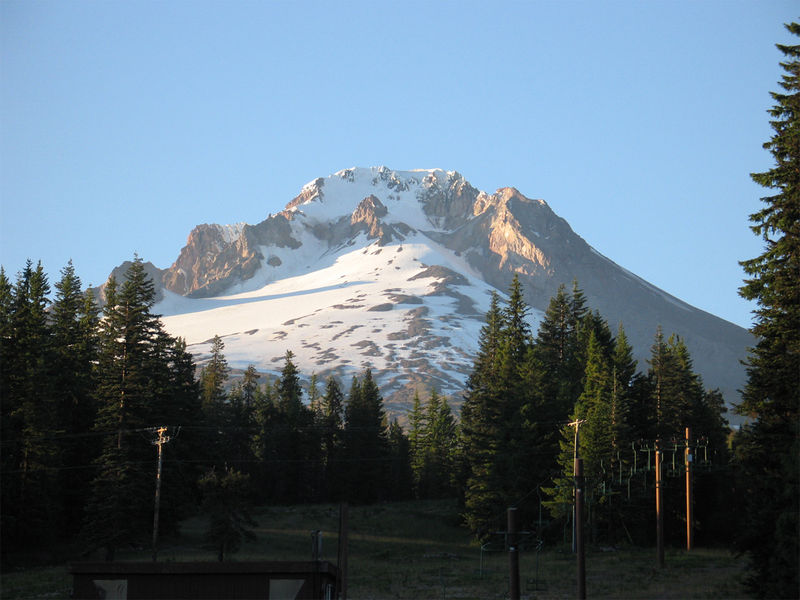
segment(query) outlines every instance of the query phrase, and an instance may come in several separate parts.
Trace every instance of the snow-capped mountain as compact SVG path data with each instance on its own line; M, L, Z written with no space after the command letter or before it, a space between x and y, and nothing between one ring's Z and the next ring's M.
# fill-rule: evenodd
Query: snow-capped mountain
M442 393L460 393L470 369L492 289L505 293L515 272L523 283L534 329L559 285L578 281L593 309L598 309L614 329L621 320L644 368L658 324L668 336L672 331L684 337L707 387L721 387L728 401L739 401L734 392L745 380L740 362L752 340L748 331L699 310L653 286L596 252L541 200L531 200L513 188L502 188L491 194L474 189L459 173L436 170L396 171L381 167L348 169L306 184L284 210L255 225L199 225L192 231L176 262L168 270L151 270L162 288L156 308L171 334L183 336L200 362L208 355L209 341L216 333L223 338L227 360L235 369L254 364L259 371L279 371L287 349L294 353L296 364L305 375L336 373L345 379L369 366L380 383L391 411L401 412L414 387L436 386Z

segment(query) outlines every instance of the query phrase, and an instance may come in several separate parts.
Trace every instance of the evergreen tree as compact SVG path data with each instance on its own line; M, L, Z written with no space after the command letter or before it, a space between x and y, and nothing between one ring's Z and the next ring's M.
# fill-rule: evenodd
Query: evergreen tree
M3 536L12 543L49 543L57 530L59 487L54 471L61 466L61 456L54 437L60 433L57 418L57 404L53 381L53 343L48 314L50 285L40 262L34 267L30 259L18 277L12 293L13 299L6 296L5 303L11 302L10 320L4 327L7 337L4 343L6 353L3 363L5 389L2 404L4 430L3 473Z
M308 391L307 395L309 400L309 407L315 415L319 410L320 395L318 385L318 378L316 372L312 372L308 388Z
M633 349L629 343L623 327L620 323L614 345L614 350L612 358L612 404L611 409L612 445L615 456L614 468L617 468L618 453L624 449L627 450L634 438L632 432L636 429L633 420L633 386L637 372L636 368L637 362L633 357Z
M276 394L279 409L292 419L296 418L303 408L302 399L302 388L300 383L299 372L293 361L294 355L291 351L287 351L285 357L285 362L279 379L276 386Z
M666 342L659 326L651 352L649 376L653 392L651 403L652 407L651 421L654 426L650 436L666 441L684 438L685 427L691 427L695 420L695 412L699 410L704 394L701 380L693 370L692 362L687 349L681 338L673 335Z
M340 482L343 473L340 462L343 440L344 406L344 397L339 384L335 377L331 374L326 383L325 392L320 401L319 409L317 413L317 423L321 438L321 459L323 467L323 482L322 491L323 497L334 499L340 498L342 492Z
M13 337L13 326L12 321L14 300L13 287L5 272L4 268L0 265L0 397L3 401L0 407L2 411L2 439L9 439L6 435L7 417L5 409L7 404L11 374L10 364L13 359L12 347ZM5 463L3 463L4 468L5 472Z
M12 285L5 273L4 267L0 266L0 439L7 443L15 437L15 425L11 415L13 406L10 395L13 359L13 327L12 323L14 298ZM10 478L10 472L15 469L15 452L5 446L0 454L0 507L3 507L0 523L0 529L9 532L11 526L6 517L6 510L11 497L8 493L11 487Z
M68 466L83 466L91 464L99 451L95 437L89 436L96 414L94 391L96 383L95 363L97 359L99 342L97 331L99 320L99 311L90 292L84 295L81 291L81 285L71 261L61 272L62 278L55 284L56 297L51 310L52 321L54 360L54 388L58 422L65 435L61 444L61 462ZM64 496L61 501L63 534L73 537L79 530L84 502L87 496L91 479L91 471L85 469L65 470L59 472L59 484Z
M528 313L528 307L524 300L519 278L515 274L509 292L509 298L503 314L504 329L502 347L504 351L504 359L507 363L506 369L518 369L525 357L531 342L531 334L530 327L527 321Z
M370 370L366 369L361 379L354 377L345 411L344 446L344 459L346 463L348 500L354 503L369 504L387 498L387 480L384 475L386 463L389 459L388 431L382 398Z
M559 286L556 295L551 299L537 333L535 341L527 355L524 381L527 395L522 411L528 457L525 483L529 489L536 486L550 496L551 511L558 515L567 514L556 505L562 500L571 502L572 488L571 479L560 481L560 473L571 473L574 429L564 424L576 418L576 407L584 391L589 342L593 334L596 340L607 340L607 326L598 314L589 313L584 296L577 283L573 281L573 291L568 293L564 285ZM555 480L555 487L544 487Z
M188 418L199 405L192 396L194 381L191 362L184 349L164 332L159 316L151 312L155 299L154 284L145 271L141 260L137 256L124 276L125 280L119 290L113 277L107 284L104 318L101 322L97 396L98 409L94 430L104 436L102 452L96 463L97 470L85 515L84 537L91 547L104 547L107 560L113 560L116 549L123 545L147 539L152 522L152 504L154 480L155 453L146 436L153 427L177 424L168 422L182 414ZM177 510L172 501L178 499L165 486L162 490L162 514ZM179 390L183 396L176 400Z
M800 45L777 45L787 59L781 65L786 72L780 84L784 91L771 94L776 103L770 111L774 136L763 146L772 153L775 163L773 169L752 175L754 181L776 193L761 199L765 206L750 217L753 232L764 240L765 248L763 254L741 263L748 277L740 291L743 297L757 302L753 332L759 341L750 352L747 365L748 379L738 411L753 420L739 434L737 454L741 468L740 486L746 495L746 519L740 528L739 549L748 552L751 560L751 588L760 597L795 597L798 592L798 565L800 561L800 493L800 417L798 413L800 405ZM790 23L786 28L795 36L800 35L800 23Z
M462 410L462 441L464 504L466 523L479 538L501 525L498 520L503 508L529 492L531 483L542 470L541 437L531 433L542 415L533 415L542 406L533 400L532 371L529 367L532 341L526 318L527 308L523 300L519 280L515 277L509 291L509 302L501 311L496 295L492 300L486 326L482 328L478 355L467 385L467 393Z
M561 517L570 513L573 499L574 461L575 456L584 459L585 497L589 510L590 523L596 536L598 520L606 524L609 519L608 511L597 508L609 508L614 433L612 423L613 389L614 382L612 361L606 347L598 338L594 330L590 330L585 356L584 389L570 417L571 425L562 425L559 460L562 474L555 478L553 487L547 489L552 515Z
M409 415L409 440L414 489L416 497L422 497L421 483L424 477L425 463L425 437L427 429L427 425L426 416L423 410L418 391L415 390L411 411Z
M388 431L389 465L387 497L393 501L406 500L412 497L413 491L413 476L411 468L411 456L409 439L395 418L391 423Z
M220 405L226 401L225 386L229 376L230 370L223 352L224 348L224 343L218 334L212 338L211 345L211 355L208 362L203 368L201 372L202 398L204 411L208 412L212 412Z
M228 441L229 461L239 470L247 474L251 471L254 458L252 451L251 436L251 430L255 424L254 413L257 397L259 390L258 380L260 376L252 363L246 369L242 379L233 386L229 395L229 408L228 429L225 434Z
M424 491L424 496L434 498L451 496L454 492L453 470L455 465L456 439L457 427L446 398L441 397L434 388L428 398L426 421L427 425L424 437L424 459L423 482L421 486Z
M93 547L105 547L105 560L113 560L117 548L127 542L145 539L144 533L149 529L142 498L150 496L147 481L137 473L136 464L145 460L144 448L130 438L148 424L137 419L150 399L144 391L146 376L131 363L143 364L144 339L151 329L142 316L148 316L154 298L134 293L130 285L125 298L118 297L117 280L112 276L106 284L106 299L100 331L101 340L98 361L98 411L94 426L96 432L104 435L102 451L97 463L83 529L84 540Z
M217 557L219 562L239 550L243 541L254 541L256 537L251 528L257 524L249 514L249 476L233 469L227 469L221 475L213 468L200 479L199 485L203 496L203 510L208 516L208 528L205 534L205 539L208 545L217 552Z
M559 415L563 418L570 412L581 393L583 385L584 367L579 351L579 325L586 312L582 295L577 298L567 293L563 284L551 299L542 322L539 327L534 347L529 359L534 363L529 366L529 372L535 373L539 384L540 403L552 407L553 416Z
M278 499L278 490L276 484L276 476L279 472L280 467L278 445L275 434L279 426L279 415L274 394L274 388L270 379L266 378L263 388L255 395L253 412L254 430L251 440L251 449L256 461L253 471L255 480L253 486L256 491L255 499L259 502Z
M193 357L187 350L186 342L181 338L173 338L162 331L159 335L160 356L152 371L164 382L156 392L158 400L158 414L151 417L171 427L172 441L163 448L164 460L162 479L160 515L161 519L160 530L164 533L177 532L179 521L196 506L197 479L201 470L196 458L202 457L207 450L205 446L207 438L202 429L204 421L201 405L200 383L195 379L196 367Z
M277 410L275 426L273 432L283 466L276 470L275 484L278 495L287 502L307 501L316 494L315 483L316 465L319 458L319 441L313 430L313 413L302 404L302 389L298 370L292 359L295 355L290 351L286 351L284 366L275 387L276 406Z
M581 432L580 456L584 459L584 469L598 480L602 475L602 470L610 465L613 435L611 420L611 412L613 381L613 375L609 358L605 355L603 347L592 331L588 343L584 390L576 406L575 417L586 420Z
M223 352L224 348L224 343L218 334L211 339L211 355L206 365L202 368L200 377L202 396L202 407L210 426L223 425L225 420L224 414L227 397L225 387L229 376L230 370Z
M461 413L461 430L464 462L461 476L464 493L464 516L466 524L477 537L483 538L498 527L498 508L507 505L503 482L496 467L497 456L503 449L501 445L503 436L502 407L503 399L499 390L500 356L504 323L497 293L492 293L490 308L486 316L486 323L481 330L479 340L479 349L471 372L467 381L467 389Z

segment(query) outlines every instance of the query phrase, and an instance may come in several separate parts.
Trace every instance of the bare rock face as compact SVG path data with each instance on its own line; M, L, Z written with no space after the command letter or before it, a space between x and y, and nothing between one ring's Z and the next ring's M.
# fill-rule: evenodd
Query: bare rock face
M300 194L290 201L286 206L285 210L289 211L294 208L312 201L315 200L322 200L323 196L322 189L324 185L324 178L317 178L317 179L303 187Z
M418 199L423 205L425 214L429 216L436 225L443 229L454 229L464 224L472 215L473 207L481 193L474 188L457 172L448 173L446 182L443 186L438 180L436 174L431 173L422 180L422 190Z
M371 231L377 226L380 218L385 217L388 211L384 204L374 195L370 195L362 200L352 214L351 219L351 224L365 223Z
M359 231L367 231L367 239L377 239L381 246L388 244L395 238L402 239L402 236L391 226L382 222L381 218L386 216L389 213L386 207L375 195L370 195L362 200L354 211L351 216L350 223L352 227L350 234L351 237L355 236Z
M164 274L163 283L166 289L183 296L204 297L220 294L233 284L250 279L266 261L259 246L270 244L280 247L298 248L301 244L293 238L290 224L291 212L286 211L265 220L255 226L247 225L240 226L198 225L191 233L177 260ZM280 264L280 258L270 257L270 265Z
M165 273L163 279L164 286L172 292L186 296L207 296L222 292L232 279L246 279L251 277L261 264L263 257L256 244L250 226L226 226L204 224L196 227L191 233L177 260Z
M551 260L544 248L549 245L548 241L553 231L553 222L548 218L553 214L543 203L525 198L515 188L505 188L498 191L492 204L491 224L489 225L488 250L499 257L498 268L502 269L508 266L512 271L531 276L552 274ZM545 237L538 232L541 228L546 229Z

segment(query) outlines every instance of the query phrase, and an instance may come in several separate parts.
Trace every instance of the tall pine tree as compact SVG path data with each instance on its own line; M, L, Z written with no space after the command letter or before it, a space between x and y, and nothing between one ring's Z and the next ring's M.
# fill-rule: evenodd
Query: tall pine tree
M125 545L148 540L152 525L155 470L155 452L149 438L153 427L179 425L171 421L179 415L190 418L199 405L191 396L194 389L193 368L184 348L165 333L159 317L150 310L155 302L154 283L147 275L138 256L130 265L121 288L113 278L108 281L98 361L98 409L94 430L103 436L103 448L96 464L96 472L85 514L84 539L93 548L104 548L106 560L113 560L116 550ZM175 510L174 502L178 498L162 486L162 515ZM175 400L180 389L184 397ZM171 481L165 472L164 481Z
M771 94L776 103L770 111L773 136L764 146L773 156L775 163L772 169L751 176L757 183L775 192L761 199L765 206L750 217L753 232L764 240L765 249L761 255L741 263L748 277L740 291L743 297L757 302L753 332L759 341L750 351L747 367L748 379L738 411L752 420L738 436L738 457L741 467L740 485L747 497L746 518L741 525L738 547L751 557L751 588L760 597L796 597L799 589L798 568L800 561L800 430L800 168L800 45L777 45L787 59L781 65L785 71L781 85L784 91ZM792 23L786 26L791 35L800 36L800 23Z
M56 296L51 310L53 335L54 385L57 407L57 420L65 435L61 445L62 463L70 467L89 465L98 453L97 438L89 435L96 415L96 404L94 394L96 379L95 365L98 354L99 339L97 333L99 321L99 312L91 292L81 293L81 283L71 262L61 271L61 279L55 284ZM63 534L73 536L79 531L84 503L91 479L91 471L85 468L60 470L60 487L62 491L62 512Z
M361 379L354 377L349 397L345 409L344 448L344 459L346 463L347 499L352 503L369 504L387 498L388 483L385 473L389 459L388 426L381 396L370 369L366 369Z
M48 315L50 285L40 262L36 266L29 260L17 279L12 292L9 320L4 326L7 337L4 341L3 382L6 387L3 391L2 409L4 442L3 459L3 535L6 541L30 544L51 542L58 529L60 488L56 470L61 466L61 458L55 437L62 434L57 418L58 407L53 378L54 365L52 332Z

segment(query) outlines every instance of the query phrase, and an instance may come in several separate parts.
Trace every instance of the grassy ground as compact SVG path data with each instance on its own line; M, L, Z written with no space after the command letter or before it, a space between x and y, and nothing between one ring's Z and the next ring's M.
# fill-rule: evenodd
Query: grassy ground
M483 553L459 525L454 503L447 501L424 501L350 508L349 561L349 595L350 599L471 599L507 598L508 594L508 558L504 552ZM586 558L587 597L592 598L650 598L669 599L745 597L739 581L743 563L724 550L698 549L690 553L668 549L664 569L657 569L655 549L626 549L610 551L589 548ZM243 547L233 560L309 560L311 551L311 529L323 531L323 558L335 563L337 554L338 507L331 505L264 508L256 512L258 540ZM568 548L544 547L541 553L523 552L519 558L523 599L572 598L576 596L575 559ZM71 582L64 566L33 569L2 574L0 593L1 598L67 598ZM203 519L195 517L183 523L181 539L163 540L159 561L215 560L213 552L202 548ZM121 553L120 560L150 560L148 550Z

